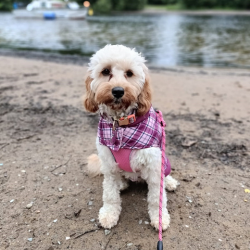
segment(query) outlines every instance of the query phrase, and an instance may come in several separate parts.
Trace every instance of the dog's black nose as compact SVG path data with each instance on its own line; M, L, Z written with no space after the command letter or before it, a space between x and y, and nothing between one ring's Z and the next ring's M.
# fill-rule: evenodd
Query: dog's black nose
M112 95L116 98L121 98L124 94L124 89L121 87L114 87L112 90Z

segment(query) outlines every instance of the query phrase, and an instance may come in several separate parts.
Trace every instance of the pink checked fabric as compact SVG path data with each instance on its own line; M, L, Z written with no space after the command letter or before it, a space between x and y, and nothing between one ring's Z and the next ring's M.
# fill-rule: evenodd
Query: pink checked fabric
M155 111L152 106L148 113L141 117L137 118L137 121L133 123L126 126L118 127L113 131L113 124L109 121L102 117L100 119L98 129L98 136L100 144L104 145L108 147L112 150L117 151L120 149L132 149L130 150L142 149L152 147L157 147L161 148L162 134L162 128L159 119ZM171 169L171 164L164 153L164 175L166 176L170 173ZM142 121L138 123L139 120Z

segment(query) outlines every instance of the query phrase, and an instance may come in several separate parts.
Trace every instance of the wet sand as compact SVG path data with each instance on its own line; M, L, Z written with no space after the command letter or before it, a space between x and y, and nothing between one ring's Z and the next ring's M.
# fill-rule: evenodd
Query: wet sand
M86 157L95 151L95 140L98 117L85 112L82 106L83 84L86 71L86 61L59 59L55 61L8 56L0 56L0 235L0 249L44 249L48 250L59 249L156 249L158 233L144 221L149 221L146 198L147 185L132 183L128 190L122 192L123 208L118 225L107 235L98 224L97 215L102 203L102 176L91 179L86 172ZM249 154L250 142L250 98L249 71L239 70L228 70L175 68L166 70L152 69L151 74L154 96L153 105L163 111L167 124L167 152L173 167L172 175L182 183L176 191L168 194L168 206L171 216L171 226L163 235L164 249L184 250L189 249L249 249L250 222L249 211L250 194L244 191L250 188L250 158Z

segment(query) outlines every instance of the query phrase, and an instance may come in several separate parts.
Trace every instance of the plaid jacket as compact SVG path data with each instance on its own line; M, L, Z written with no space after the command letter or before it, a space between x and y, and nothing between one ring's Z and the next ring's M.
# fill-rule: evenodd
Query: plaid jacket
M141 117L137 118L137 121L133 123L126 126L118 127L113 131L113 124L109 121L102 117L100 119L98 129L98 136L100 144L104 145L108 147L112 150L117 151L120 149L129 149L133 150L153 147L157 147L161 148L162 134L162 128L155 111L152 106L148 113ZM169 174L171 169L170 163L168 159L165 154L164 161L164 173L166 177Z

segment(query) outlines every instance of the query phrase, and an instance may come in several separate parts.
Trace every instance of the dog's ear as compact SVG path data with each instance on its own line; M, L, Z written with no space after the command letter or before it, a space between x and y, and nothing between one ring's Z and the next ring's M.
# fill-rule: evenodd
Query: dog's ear
M86 91L85 95L84 96L84 106L87 111L95 113L98 109L98 106L94 99L95 98L95 94L94 93L91 89L91 83L93 79L88 75L85 81Z
M152 93L150 83L150 79L147 67L145 65L143 68L145 75L145 82L142 90L139 96L138 97L138 107L137 114L138 116L142 116L148 112L151 106L152 97Z

